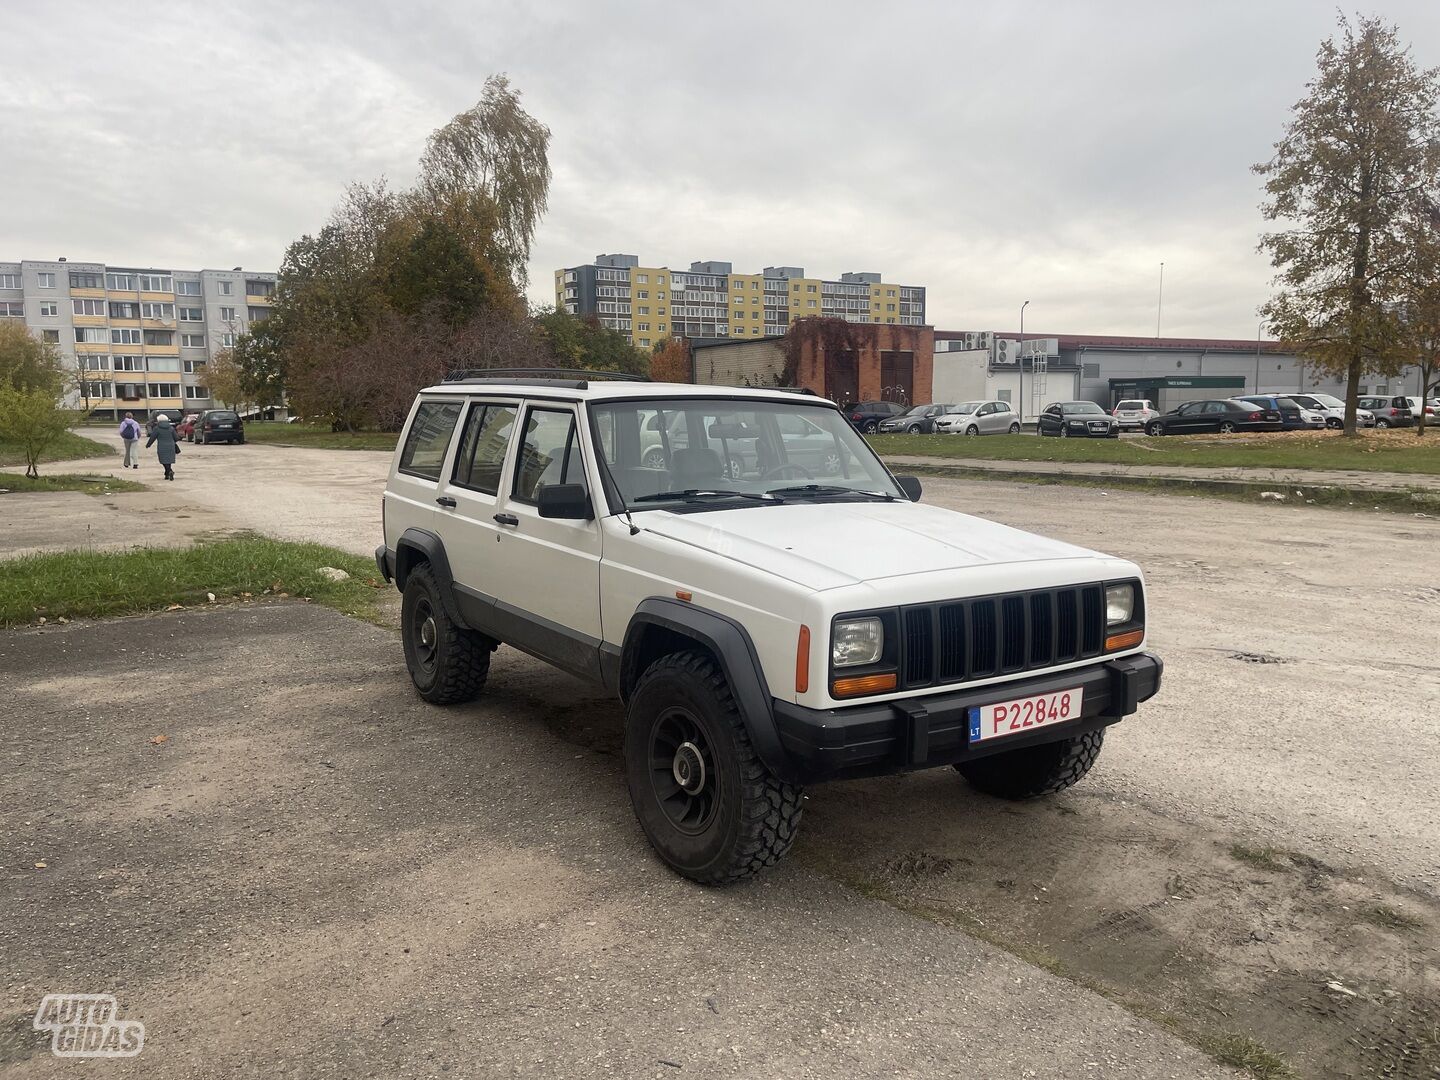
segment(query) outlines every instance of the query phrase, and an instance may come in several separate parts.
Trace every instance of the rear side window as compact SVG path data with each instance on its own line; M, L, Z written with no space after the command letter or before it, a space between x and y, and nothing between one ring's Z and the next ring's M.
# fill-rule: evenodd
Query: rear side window
M509 440L514 426L515 406L496 404L475 404L470 411L456 456L454 484L486 494L497 495Z
M425 402L419 406L406 439L399 465L399 472L438 481L448 444L460 412L460 404L456 402Z

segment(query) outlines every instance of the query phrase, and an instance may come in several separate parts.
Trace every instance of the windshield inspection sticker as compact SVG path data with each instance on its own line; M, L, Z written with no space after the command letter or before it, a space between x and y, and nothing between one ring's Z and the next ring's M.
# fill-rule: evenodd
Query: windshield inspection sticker
M53 1056L65 1058L116 1058L137 1056L144 1047L144 1024L135 1020L117 1019L118 1000L110 994L46 994L37 1010L33 1024L35 1030L52 1032L51 1047Z

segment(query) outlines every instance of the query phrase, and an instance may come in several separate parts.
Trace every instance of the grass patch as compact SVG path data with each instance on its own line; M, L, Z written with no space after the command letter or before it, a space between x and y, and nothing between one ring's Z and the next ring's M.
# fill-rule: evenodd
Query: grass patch
M328 425L314 425L302 423L252 422L245 425L246 441L270 445L325 449L366 450L394 451L399 433L365 431L353 433L331 431Z
M1440 493L1428 490L1398 490L1339 487L1303 487L1304 497L1295 495L1295 485L1275 482L1255 483L1206 479L1156 478L1000 471L960 466L915 466L887 462L894 472L922 476L1052 486L1056 485L1155 494L1204 496L1263 506L1278 510L1306 506L1440 516ZM1261 491L1279 491L1287 496L1284 501L1261 500Z
M324 545L292 543L255 536L243 536L177 548L148 548L118 552L69 551L0 561L0 627L11 627L64 618L100 617L168 609L175 605L208 606L211 593L217 603L274 596L304 597L358 617L374 620L383 583L373 562ZM332 582L317 572L319 567L335 567L352 575L348 581Z
M1412 428L1365 432L1352 439L1329 431L1244 434L1225 436L1194 435L1110 440L1044 438L1026 435L970 438L950 435L878 435L866 437L881 456L902 455L1018 461L1102 463L1175 467L1234 467L1355 470L1440 474L1440 430L1417 437Z
M112 455L117 452L112 446L71 432L66 432L50 446L40 459L41 463L85 459ZM20 445L0 438L0 466L25 465L25 457Z
M113 493L145 490L145 485L132 481L100 475L80 474L62 474L31 479L20 473L0 473L0 491L12 494L23 493L63 491L77 491L93 495L108 495Z
M1232 858L1254 868L1274 872L1288 872L1292 867L1284 860L1284 852L1271 847L1253 847L1243 844L1237 843L1230 846L1229 853Z
M1384 904L1375 904L1359 909L1357 915L1360 920L1382 928L1395 931L1417 930L1423 925L1421 921L1407 914Z
M1199 1047L1221 1063L1244 1071L1258 1080L1288 1080L1296 1075L1287 1063L1255 1040L1245 1036L1233 1034L1200 1036Z

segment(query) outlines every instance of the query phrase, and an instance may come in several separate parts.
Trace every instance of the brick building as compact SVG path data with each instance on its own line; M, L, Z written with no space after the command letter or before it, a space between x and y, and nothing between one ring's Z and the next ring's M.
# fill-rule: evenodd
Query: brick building
M891 400L906 404L929 402L933 386L935 332L932 326L851 325L846 333L851 347L827 346L822 334L801 334L801 344L791 382L839 403L869 400ZM707 385L772 386L785 382L785 353L779 336L752 341L693 341L692 368L694 382Z

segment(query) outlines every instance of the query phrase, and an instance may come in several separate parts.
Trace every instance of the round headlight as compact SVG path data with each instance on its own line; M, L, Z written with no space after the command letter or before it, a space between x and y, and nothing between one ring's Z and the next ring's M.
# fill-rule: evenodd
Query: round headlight
M1134 611L1134 587L1130 584L1109 586L1106 590L1106 617L1108 626L1120 625L1131 621Z
M874 617L839 621L834 624L832 642L832 665L838 668L874 664L882 658L884 646L884 631L881 619Z

